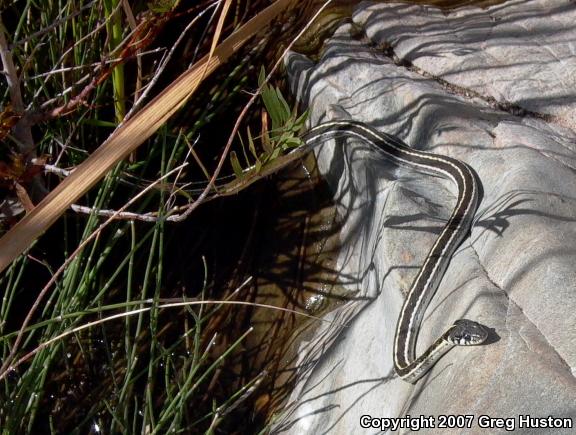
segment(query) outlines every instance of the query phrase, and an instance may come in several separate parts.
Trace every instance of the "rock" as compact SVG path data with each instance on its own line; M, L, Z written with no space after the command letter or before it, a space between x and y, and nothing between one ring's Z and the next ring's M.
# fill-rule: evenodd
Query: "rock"
M441 425L440 415L473 415L470 427L458 429L453 433L496 433L480 427L480 415L503 418L501 424L513 424L520 434L532 430L520 427L521 416L567 418L561 424L576 424L576 136L573 123L576 113L576 27L576 5L569 1L510 1L487 9L463 8L447 14L433 7L383 3L361 3L355 10L352 23L342 25L328 43L318 64L294 53L286 61L292 85L299 99L310 108L312 126L330 119L356 119L400 138L411 146L463 160L475 169L483 186L483 195L470 236L458 249L426 313L418 340L418 353L427 347L459 317L475 320L493 329L494 342L476 348L457 348L448 353L414 386L403 381L393 371L392 348L395 326L407 290L454 205L455 189L448 181L394 166L365 144L352 140L327 143L317 150L318 165L334 189L334 195L344 222L339 266L354 300L328 316L335 324L320 326L315 338L301 345L301 379L274 427L274 433L366 433L359 424L362 414L378 418L434 416L435 420L429 433L448 433ZM574 433L574 429L539 428L536 433Z
M571 1L528 1L516 0L486 9L463 8L447 16L438 9L424 6L397 4L382 8L377 5L360 7L354 19L363 27L368 37L374 41L391 45L397 56L432 75L446 80L452 84L480 94L505 106L515 105L524 110L534 112L574 129L573 118L573 108L576 101L574 91L576 84L576 53L573 24L576 20L576 9Z

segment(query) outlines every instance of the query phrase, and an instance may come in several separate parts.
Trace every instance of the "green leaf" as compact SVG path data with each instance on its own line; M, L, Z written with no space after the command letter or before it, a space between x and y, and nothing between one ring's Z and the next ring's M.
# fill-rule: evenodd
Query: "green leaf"
M307 110L303 112L302 115L295 120L294 124L295 128L297 125L298 129L301 129L303 127L308 117L309 111Z
M258 86L261 88L265 80L266 76L265 70L264 66L261 66L261 67L258 79Z
M231 151L230 154L230 162L232 166L234 172L237 178L241 178L244 174L235 151Z
M284 126L291 117L291 112L290 108L288 104L284 98L279 88L276 88L276 93L278 104L278 109L280 117L280 126Z
M250 151L257 161L259 160L259 157L255 147L254 141L250 130L250 127L247 128L247 132L249 147Z
M270 156L270 160L274 160L279 157L281 151L282 151L280 147L278 147L274 149Z
M275 130L279 128L283 125L282 118L281 110L281 106L277 98L277 95L273 88L267 87L262 93L263 100L267 111L269 114L272 121L272 130Z
M283 148L284 150L297 147L303 144L301 139L296 137L291 137L293 138L288 138L283 145Z
M298 116L297 107L291 108L279 88L265 83L266 77L265 69L261 67L258 77L258 82L261 93L261 100L270 119L270 129L262 132L258 149L253 134L248 126L247 131L248 148L255 159L254 167L250 168L250 172L259 173L263 167L284 153L304 143L298 136L308 117L308 110ZM247 175L242 170L235 154L231 153L230 158L233 169L238 177ZM244 141L241 148L246 154ZM249 167L248 159L246 158Z

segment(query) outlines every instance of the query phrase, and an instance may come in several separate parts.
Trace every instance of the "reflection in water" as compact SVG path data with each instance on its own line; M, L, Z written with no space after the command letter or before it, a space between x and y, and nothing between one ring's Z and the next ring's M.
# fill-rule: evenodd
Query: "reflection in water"
M260 222L258 254L255 260L255 278L250 298L256 303L276 306L320 317L346 300L346 295L338 282L339 278L335 265L339 251L339 220L331 194L324 181L320 179L315 170L315 159L310 155L304 164L295 165L293 169L278 174L276 200L266 203L266 214ZM256 399L255 409L265 420L280 408L290 391L296 375L295 368L299 361L299 343L314 332L319 321L283 311L269 310L255 310L250 321L255 328L245 344L254 358L250 361L251 367L259 367L269 374L269 385L260 389L261 395Z

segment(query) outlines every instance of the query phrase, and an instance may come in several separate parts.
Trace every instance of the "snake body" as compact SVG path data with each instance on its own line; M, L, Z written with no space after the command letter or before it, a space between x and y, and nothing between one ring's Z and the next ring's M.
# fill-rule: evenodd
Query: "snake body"
M426 373L443 355L455 346L479 345L485 342L488 336L487 329L478 323L463 319L458 320L417 358L415 354L417 338L424 313L434 295L455 250L468 234L478 203L478 185L472 170L464 163L456 159L413 149L396 137L380 132L363 123L352 121L331 121L319 125L309 130L303 137L306 147L317 145L327 139L341 137L356 137L376 147L394 162L403 165L433 173L452 180L458 189L456 204L446 224L432 247L411 286L400 313L396 329L393 353L395 372L407 382L414 383Z

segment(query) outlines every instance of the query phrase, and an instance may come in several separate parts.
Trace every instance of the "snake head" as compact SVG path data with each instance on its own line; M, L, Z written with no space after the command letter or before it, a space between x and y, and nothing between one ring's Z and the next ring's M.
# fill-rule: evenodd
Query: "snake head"
M455 345L464 346L479 345L485 342L488 337L488 330L482 325L473 321L465 319L461 319L456 321L450 330L448 336L448 341Z

